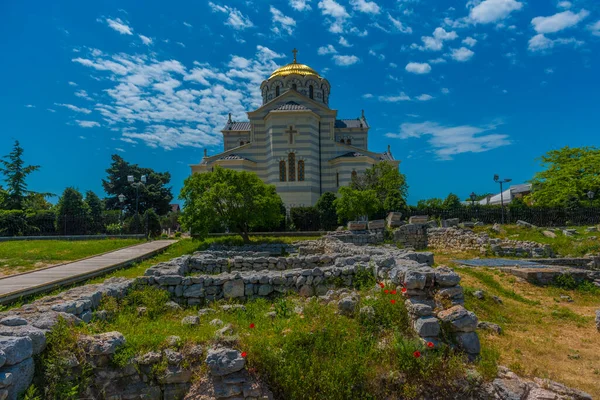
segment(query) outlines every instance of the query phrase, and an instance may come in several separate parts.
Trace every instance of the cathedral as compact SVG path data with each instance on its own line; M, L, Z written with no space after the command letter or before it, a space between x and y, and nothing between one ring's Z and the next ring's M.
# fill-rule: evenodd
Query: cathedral
M205 149L204 157L199 164L191 165L192 174L211 171L215 165L240 171L255 172L265 183L274 185L287 208L314 205L324 192L337 192L339 187L348 185L353 175L360 174L378 162L390 162L397 166L401 162L393 158L390 148L385 152L379 153L368 150L368 137L369 125L364 114L354 119L337 119L338 111L328 107L332 88L328 81L307 65L297 63L295 48L293 62L277 69L261 85L262 107L247 113L248 121L232 121L231 114L223 129L224 151L214 155L208 155Z

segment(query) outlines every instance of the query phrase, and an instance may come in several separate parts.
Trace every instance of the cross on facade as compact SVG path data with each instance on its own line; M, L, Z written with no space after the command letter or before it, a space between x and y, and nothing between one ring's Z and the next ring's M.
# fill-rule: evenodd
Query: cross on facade
M296 56L298 51L295 47L292 52L293 52L293 58L294 56L293 63L297 63Z
M289 134L289 143L292 144L294 143L294 134L298 133L296 129L295 131L292 126L289 126L289 129L284 132L288 134Z

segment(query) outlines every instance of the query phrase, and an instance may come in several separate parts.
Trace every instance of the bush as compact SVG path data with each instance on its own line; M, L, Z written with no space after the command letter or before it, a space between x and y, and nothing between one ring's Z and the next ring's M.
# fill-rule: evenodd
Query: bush
M117 224L110 224L105 227L105 230L108 235L116 235L121 234L122 230L122 228L121 224L115 223Z
M52 234L56 233L56 228L55 223L56 217L56 213L52 211L39 211L27 214L26 218L28 227L28 233L36 235L43 235Z
M290 209L290 218L292 222L297 229L301 231L314 231L319 230L320 222L319 224L320 219L319 210L315 207L296 207Z
M125 231L130 234L135 234L144 233L144 229L145 229L144 225L142 224L142 220L139 214L135 214L125 220L124 225Z
M179 238L183 235L182 234L181 232L176 232L174 236L176 237L174 238Z
M25 212L20 210L0 210L0 235L5 236L21 236L25 234L28 228Z
M159 217L157 214L153 209L149 209L144 213L143 218L143 222L147 228L147 235L150 237L157 237L161 235L162 230Z
M76 189L68 186L65 190L59 200L57 206L57 220L56 225L57 231L64 235L83 235L88 233L88 228L90 225L90 213L89 206L85 203L82 194Z
M320 223L320 230L334 230L337 226L338 220L336 210L334 204L336 197L334 193L330 192L326 192L320 197L315 206L319 213Z

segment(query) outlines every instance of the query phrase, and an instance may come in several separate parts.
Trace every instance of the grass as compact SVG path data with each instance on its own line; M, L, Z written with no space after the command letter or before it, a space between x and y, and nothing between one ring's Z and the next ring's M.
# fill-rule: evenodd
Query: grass
M185 349L194 344L213 345L221 340L214 335L217 328L208 322L216 318L232 326L233 335L225 340L240 350L247 352L248 368L265 380L278 398L295 399L342 399L353 398L368 399L391 398L462 398L458 386L468 367L461 356L443 345L434 349L428 349L412 335L407 314L399 295L394 296L363 289L361 306L372 306L376 315L372 318L349 318L336 314L336 305L326 305L315 299L306 300L292 296L273 300L257 299L245 303L246 311L223 312L215 302L210 306L215 312L202 316L199 326L182 326L181 318L198 313L195 307L177 311L166 310L163 305L169 294L157 288L144 288L132 292L122 301L106 300L103 306L112 316L106 321L95 321L79 328L82 333L91 334L109 331L118 331L124 334L127 343L119 352L118 360L124 360L138 354L165 348L167 336L176 335L181 338L180 348ZM483 375L496 367L493 353L477 366ZM138 306L147 307L147 314L138 317ZM413 354L417 349L423 355L418 359ZM275 318L265 314L275 310ZM302 307L302 312L295 312L297 306ZM390 300L394 297L398 298L394 305Z
M30 271L52 265L84 258L140 243L144 241L136 239L105 239L101 240L87 240L77 241L55 240L14 241L0 242L0 276L5 276Z
M503 329L502 335L479 331L484 351L497 352L501 365L506 365L518 374L548 378L588 392L594 398L600 397L600 365L598 361L598 350L600 346L600 336L596 331L594 320L595 310L600 302L600 290L583 285L573 289L569 289L553 286L541 287L530 284L498 270L482 268L456 268L462 278L462 284L465 289L466 307L476 313L480 320L499 324ZM473 296L474 290L484 290L485 297L482 301ZM503 300L503 304L497 304L490 296L498 296ZM570 296L574 302L568 302L560 297L566 295Z
M489 227L476 227L474 231L487 233L493 238L499 238L526 241L531 241L550 245L555 253L564 256L580 257L590 253L600 253L600 232L587 232L585 227L572 227L577 230L578 234L574 236L565 236L560 232L556 232L557 238L550 238L543 235L544 229L535 229L514 225L503 225L500 234Z

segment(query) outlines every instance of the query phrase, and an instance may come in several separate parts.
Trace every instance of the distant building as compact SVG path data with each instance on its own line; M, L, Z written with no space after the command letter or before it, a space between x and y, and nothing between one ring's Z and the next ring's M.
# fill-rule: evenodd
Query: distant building
M478 204L483 205L501 205L501 201L505 205L509 204L516 198L522 198L526 195L531 193L532 188L532 184L520 184L511 186L506 190L501 193L503 194L498 193L498 194L489 196L486 198L479 201L478 200Z
M170 207L170 211L173 212L179 212L181 211L180 206L179 204L170 204L169 207Z

